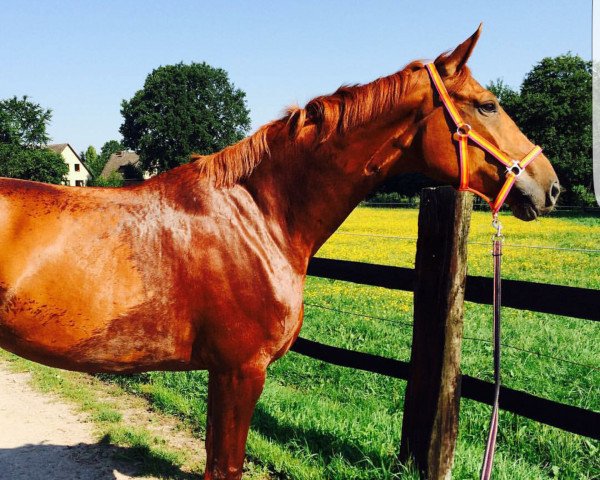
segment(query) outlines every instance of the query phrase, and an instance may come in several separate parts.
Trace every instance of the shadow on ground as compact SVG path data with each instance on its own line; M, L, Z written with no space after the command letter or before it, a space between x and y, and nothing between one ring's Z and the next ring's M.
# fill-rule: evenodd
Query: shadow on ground
M58 479L97 480L114 480L144 478L160 475L161 478L177 480L198 480L199 476L183 471L175 464L155 455L146 448L140 447L120 447L111 445L106 437L94 444L86 444L82 443L72 446L46 444L26 445L20 447L0 449L0 480L51 480Z

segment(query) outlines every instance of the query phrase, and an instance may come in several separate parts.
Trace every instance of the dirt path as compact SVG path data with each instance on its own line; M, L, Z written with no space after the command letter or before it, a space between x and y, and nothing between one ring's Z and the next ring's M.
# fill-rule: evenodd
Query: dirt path
M0 363L0 480L37 480L68 479L79 480L150 479L155 477L137 476L139 469L136 465L117 458L118 448L99 443L95 437L93 425L88 423L85 415L77 413L74 408L60 401L57 397L35 391L29 385L29 374L12 372Z

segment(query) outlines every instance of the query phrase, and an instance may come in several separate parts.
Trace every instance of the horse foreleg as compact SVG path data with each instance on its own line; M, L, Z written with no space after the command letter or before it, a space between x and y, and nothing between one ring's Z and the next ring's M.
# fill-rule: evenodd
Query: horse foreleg
M251 419L257 401L263 389L266 373L263 369L245 369L243 370L222 372L210 371L209 378L207 428L206 442L207 458L205 476L205 480L241 480L245 451L245 446Z

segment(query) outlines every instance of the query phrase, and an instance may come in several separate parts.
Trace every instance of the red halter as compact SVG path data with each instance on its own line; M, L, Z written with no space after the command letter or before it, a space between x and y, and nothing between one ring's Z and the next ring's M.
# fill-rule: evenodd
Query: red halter
M459 149L459 156L460 178L459 190L473 192L485 200L490 206L494 215L499 211L517 178L524 170L542 151L541 147L535 146L521 161L513 160L495 146L472 129L470 125L464 122L458 110L453 103L441 78L434 64L430 63L425 65L433 83L444 105L455 124L457 128L454 138L458 143ZM506 180L497 196L493 201L485 195L469 186L468 143L469 139L496 158L501 163L506 166Z

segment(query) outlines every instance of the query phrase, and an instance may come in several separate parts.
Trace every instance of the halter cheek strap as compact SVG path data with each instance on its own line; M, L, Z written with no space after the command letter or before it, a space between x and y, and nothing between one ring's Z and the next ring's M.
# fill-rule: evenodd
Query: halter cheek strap
M473 130L470 125L464 122L458 110L452 101L442 80L434 64L430 63L425 66L436 89L445 107L457 128L456 132L453 137L458 143L459 153L459 165L460 175L459 190L472 192L483 198L490 206L494 215L498 212L506 199L517 178L524 170L542 151L541 147L536 146L520 161L512 159L490 142ZM482 193L470 187L469 181L468 146L469 139L494 157L506 167L506 179L504 184L495 199L491 199Z

